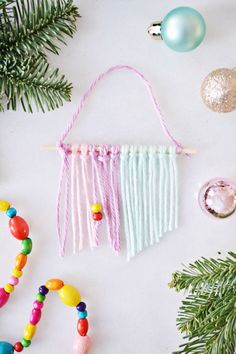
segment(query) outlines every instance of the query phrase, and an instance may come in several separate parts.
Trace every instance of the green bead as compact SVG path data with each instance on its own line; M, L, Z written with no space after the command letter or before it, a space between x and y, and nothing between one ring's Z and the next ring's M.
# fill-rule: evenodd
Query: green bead
M194 9L190 7L178 7L169 12L165 17L161 24L161 34L162 38L167 45L174 50L180 52L185 52L190 51L198 47L203 40L205 36L206 31L206 27L204 19L200 13Z
M36 297L37 301L40 302L44 302L45 298L46 297L42 294L38 293Z
M27 340L23 338L21 342L22 346L26 348L30 346L31 345L31 341L29 340Z
M25 255L27 255L31 253L32 249L32 240L29 238L27 238L23 240L22 243L22 253Z

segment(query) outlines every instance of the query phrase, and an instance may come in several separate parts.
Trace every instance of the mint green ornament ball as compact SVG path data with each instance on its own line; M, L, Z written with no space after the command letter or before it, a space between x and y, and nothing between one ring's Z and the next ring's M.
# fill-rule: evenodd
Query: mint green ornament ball
M181 52L187 52L192 50L198 47L203 40L205 36L206 30L206 25L204 19L200 13L194 9L189 7L178 7L169 12L165 17L161 24L161 34L162 38L168 47L176 51Z

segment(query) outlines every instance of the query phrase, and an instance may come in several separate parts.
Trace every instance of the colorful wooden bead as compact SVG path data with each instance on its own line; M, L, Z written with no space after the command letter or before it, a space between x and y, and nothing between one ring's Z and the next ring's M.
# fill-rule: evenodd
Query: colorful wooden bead
M18 285L19 281L19 279L13 276L11 276L9 280L9 284L13 285L14 286Z
M43 295L47 295L49 291L49 290L46 286L42 285L41 287L40 285L39 292L39 293Z
M9 299L10 295L8 292L6 292L4 288L0 288L0 308L1 308L6 304Z
M0 200L0 211L3 211L1 212L6 211L10 208L10 203L4 200Z
M78 332L81 336L86 336L88 331L89 326L88 321L86 318L84 319L79 319L77 324L77 328Z
M100 212L96 212L98 213L94 213L93 216L93 220L97 221L101 221L103 217L103 214Z
M14 286L12 286L12 285L8 283L8 284L5 285L4 288L5 291L10 294L11 293L14 291Z
M6 342L0 342L0 354L13 354L14 352L14 348L10 343Z
M16 342L14 346L14 350L17 352L22 352L24 348L20 342Z
M40 310L44 307L44 303L42 302L38 302L40 301L35 300L33 304L34 309L39 309Z
M51 279L46 282L46 287L50 290L59 290L64 286L64 282L58 279Z
M9 224L10 230L12 234L15 238L19 240L23 240L28 237L29 233L29 227L27 223L24 219L19 216L15 216L9 220Z
M17 278L18 278L22 277L23 273L22 271L17 269L18 268L14 268L12 272L12 276L13 276Z
M77 306L77 308L76 306L77 310L82 312L86 310L86 304L84 302L80 302Z
M79 291L74 287L70 285L64 285L58 292L60 298L62 302L68 306L75 307L80 303L81 297Z
M31 253L33 245L32 244L32 240L29 238L27 238L23 240L22 243L22 253L25 255L27 255Z
M91 340L89 336L81 336L77 335L74 342L73 349L73 354L88 354L91 348Z
M42 314L40 309L33 309L30 317L30 323L33 325L37 325L41 318L41 314Z
M87 310L83 311L78 311L78 317L82 319L86 318L88 315Z
M31 341L36 331L36 328L38 328L34 325L30 323L28 323L25 329L24 334L24 339L30 341Z
M31 341L29 340L24 339L26 338L22 338L21 343L23 347L27 348L31 345Z
M37 301L39 302L43 302L45 299L45 295L41 295L43 294L38 293L36 297Z
M102 208L102 204L98 203L94 203L96 204L92 204L91 206L91 210L94 214L95 213L101 212Z
M27 256L22 253L21 253L17 255L15 264L15 268L19 270L22 270L25 266L27 262Z
M9 218L14 218L12 217L16 216L17 212L15 208L12 207L10 208L6 211L6 213Z

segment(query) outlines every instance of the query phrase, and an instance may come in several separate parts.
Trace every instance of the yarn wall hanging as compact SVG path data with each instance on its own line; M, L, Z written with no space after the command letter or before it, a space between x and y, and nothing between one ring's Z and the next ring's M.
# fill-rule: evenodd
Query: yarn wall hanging
M108 239L111 248L118 254L120 250L120 216L122 208L124 216L125 236L127 241L128 259L136 255L145 248L157 243L166 232L174 230L178 227L178 177L176 159L178 154L190 155L196 151L189 149L185 149L172 135L166 125L150 84L140 72L129 66L121 65L112 67L100 75L91 85L82 98L78 108L56 147L62 157L62 163L57 204L57 229L61 255L64 257L70 226L72 230L73 244L73 252L76 253L82 249L87 238L92 249L99 246L101 237L100 227L102 222L106 222ZM66 138L77 120L86 100L100 80L116 70L127 70L135 74L144 84L149 94L155 110L160 119L161 128L173 145L169 147L161 146L153 146L74 144L65 143ZM49 146L47 148L55 149L55 147Z

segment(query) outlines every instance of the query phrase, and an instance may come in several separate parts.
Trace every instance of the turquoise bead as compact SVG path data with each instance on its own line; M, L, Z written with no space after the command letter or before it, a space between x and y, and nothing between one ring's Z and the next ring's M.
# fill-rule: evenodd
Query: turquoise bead
M6 213L9 218L13 218L15 215L16 217L17 211L15 208L9 208L6 212Z
M185 52L190 51L198 47L203 40L205 36L206 30L206 25L204 19L200 13L194 9L189 7L178 7L169 12L165 17L161 25L161 34L162 38L168 47L176 51L181 52Z
M87 318L88 314L87 310L83 311L78 311L78 317L82 319Z
M0 342L0 354L13 354L14 352L14 348L10 343L6 342Z

